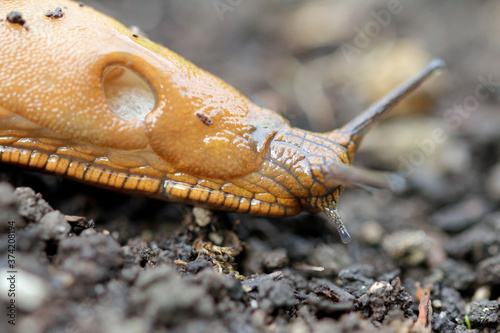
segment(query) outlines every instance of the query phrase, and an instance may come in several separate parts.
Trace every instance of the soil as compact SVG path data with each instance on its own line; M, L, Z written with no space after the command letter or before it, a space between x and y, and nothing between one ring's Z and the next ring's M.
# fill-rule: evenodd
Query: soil
M57 19L63 17L64 13L64 11L59 7L55 7L57 8L53 11L50 10L48 11L44 14L45 16L50 18Z
M16 11L13 11L9 13L6 18L8 22L15 24L18 24L22 26L26 23L25 19L23 18L21 13Z
M135 32L157 41L232 84L251 99L283 114L294 126L322 132L342 125L395 85L408 69L421 68L432 56L445 59L449 68L413 97L367 137L354 163L359 166L400 172L407 183L404 191L345 189L338 206L353 239L349 245L342 244L334 227L321 215L302 214L287 218L271 218L216 212L112 192L7 165L0 165L0 261L6 270L9 239L15 238L16 299L15 326L8 323L11 298L2 287L0 332L432 332L500 332L500 73L499 60L500 4L496 1L445 0L441 1L314 1L306 2L253 0L175 1L125 1L84 2L135 28Z

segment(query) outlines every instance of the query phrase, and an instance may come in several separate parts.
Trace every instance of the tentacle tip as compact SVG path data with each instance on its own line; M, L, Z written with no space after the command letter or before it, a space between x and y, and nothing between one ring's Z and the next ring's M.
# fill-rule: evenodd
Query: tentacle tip
M326 214L330 221L334 224L338 231L342 242L347 245L352 239L350 235L342 221L340 214L336 208L335 203L333 202L328 206L326 206L322 208L323 212Z
M352 239L352 238L345 227L343 229L339 229L339 234L343 243L346 244L350 243Z
M401 174L397 173L387 173L386 176L387 183L388 187L392 192L397 193L401 193L405 192L408 188L408 182L405 176Z
M446 67L446 64L444 60L440 58L435 58L430 62L429 66L436 69L441 68L441 69Z

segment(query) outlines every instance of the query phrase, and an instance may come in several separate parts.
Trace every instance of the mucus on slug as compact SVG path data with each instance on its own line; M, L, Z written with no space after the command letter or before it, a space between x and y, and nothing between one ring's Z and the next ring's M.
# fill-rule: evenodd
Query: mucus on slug
M0 16L4 17L10 12L17 10L33 29L19 33L20 25L6 22L0 26L0 37L11 43L4 43L0 61L0 161L43 170L102 187L135 193L166 200L258 215L283 216L296 214L303 210L314 212L322 210L337 227L345 243L350 239L337 210L337 201L346 184L387 185L385 174L367 171L350 166L364 133L401 99L415 89L437 69L443 67L443 61L434 60L423 71L342 127L327 133L315 133L291 127L286 120L274 112L257 106L222 80L202 70L173 52L134 33L116 21L86 6L67 0L12 0L0 7ZM109 92L119 99L147 98L152 108L126 114L111 106ZM44 16L47 8L65 7L64 15L55 20ZM127 92L135 89L142 91L139 97Z

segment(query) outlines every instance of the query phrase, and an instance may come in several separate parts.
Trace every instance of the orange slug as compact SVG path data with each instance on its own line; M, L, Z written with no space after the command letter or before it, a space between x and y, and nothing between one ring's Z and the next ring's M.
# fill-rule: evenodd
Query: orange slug
M351 164L363 134L402 98L417 87L436 69L443 67L443 61L434 60L414 78L394 91L343 127L327 133L315 133L291 127L287 121L275 112L257 106L236 90L218 78L202 70L170 50L134 33L115 20L90 8L69 0L9 0L0 4L0 158L2 162L43 170L94 185L167 200L218 209L268 216L289 216L304 210L312 212L323 211L337 227L344 242L348 242L350 237L341 220L336 203L346 184L362 184L376 186L386 183L385 175L354 168ZM115 106L115 100L132 98L132 107ZM131 92L139 90L139 101Z

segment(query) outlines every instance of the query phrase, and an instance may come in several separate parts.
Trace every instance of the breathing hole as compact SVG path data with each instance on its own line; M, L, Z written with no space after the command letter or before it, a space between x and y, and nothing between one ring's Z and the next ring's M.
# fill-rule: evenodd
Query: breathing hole
M135 119L144 120L147 114L155 108L156 100L156 94L147 81L135 71L124 66L117 65L107 66L103 73L102 81L104 93L108 104L114 113L125 120L131 120Z

